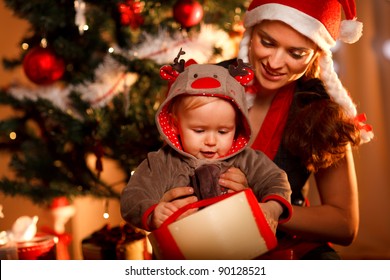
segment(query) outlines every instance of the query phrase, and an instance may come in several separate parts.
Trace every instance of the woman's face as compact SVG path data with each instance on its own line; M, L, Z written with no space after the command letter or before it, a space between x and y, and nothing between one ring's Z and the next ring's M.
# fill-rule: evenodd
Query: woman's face
M316 57L317 45L306 37L296 31L288 25L279 21L263 21L254 27L251 39L249 55L250 61L255 71L256 78L262 89L273 92L289 83L298 79L304 74Z

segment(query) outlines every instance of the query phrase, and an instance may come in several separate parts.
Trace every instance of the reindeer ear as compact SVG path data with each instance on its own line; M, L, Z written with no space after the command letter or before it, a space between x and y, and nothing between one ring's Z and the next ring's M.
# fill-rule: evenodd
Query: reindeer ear
M252 69L249 64L245 64L242 59L237 59L238 64L236 67L232 65L229 66L229 71L230 75L234 77L240 84L244 86L246 85L253 80L254 76L254 73Z
M244 68L244 72L245 70L246 74L240 76L236 76L235 78L240 84L244 86L246 85L253 80L254 76L254 73L252 69L248 68Z
M174 82L175 81L177 77L180 73L176 70L170 65L165 65L160 68L160 75L162 79L167 80L170 82Z
M187 64L184 59L180 59L180 56L185 54L185 52L181 48L172 65L165 65L160 68L160 75L163 79L167 80L172 83L174 82L179 74L184 71L184 69L187 65Z

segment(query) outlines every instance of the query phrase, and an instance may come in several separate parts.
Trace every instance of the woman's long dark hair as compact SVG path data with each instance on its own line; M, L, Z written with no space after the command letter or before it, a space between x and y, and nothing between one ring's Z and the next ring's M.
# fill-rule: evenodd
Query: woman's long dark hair
M298 89L295 94L289 118L284 134L283 143L290 152L300 157L307 168L311 171L316 171L321 168L325 168L334 164L339 160L344 157L349 143L352 147L360 145L360 131L355 121L346 115L342 107L337 103L330 99L321 81L315 77L318 75L317 58L308 70L306 74L298 83Z

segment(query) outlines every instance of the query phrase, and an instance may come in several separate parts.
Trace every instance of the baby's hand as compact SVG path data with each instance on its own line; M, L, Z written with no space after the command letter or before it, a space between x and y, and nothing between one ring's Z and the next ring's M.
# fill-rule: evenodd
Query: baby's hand
M268 223L275 235L278 224L278 222L279 218L283 211L283 207L276 201L271 200L264 203L259 203L259 204Z
M178 199L171 201L163 201L159 202L155 209L151 218L150 224L150 228L152 229L156 229L161 226L164 221L175 212L180 208L186 205L197 201L197 198L194 196L190 196L184 198ZM197 209L190 209L181 215L178 219L185 217L197 211Z
M161 226L162 223L171 215L179 209L171 202L160 202L156 207L154 210L151 220L151 228L155 229Z

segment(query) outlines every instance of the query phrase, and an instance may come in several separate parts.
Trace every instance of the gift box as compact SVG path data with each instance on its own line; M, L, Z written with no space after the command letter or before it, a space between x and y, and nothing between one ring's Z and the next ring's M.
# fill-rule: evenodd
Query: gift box
M216 197L198 201L181 208L167 219L157 230L152 231L148 238L153 246L153 254L159 259L253 259L263 254L276 247L277 243L276 237L269 226L254 194L250 188L231 194L227 194ZM197 208L200 210L182 219L177 219L188 210Z
M142 230L136 229L127 224L121 226L117 226L112 228L108 225L106 225L99 230L93 233L82 241L82 250L83 258L87 260L112 260L129 259L136 260L151 259L151 247L146 237L146 233Z

